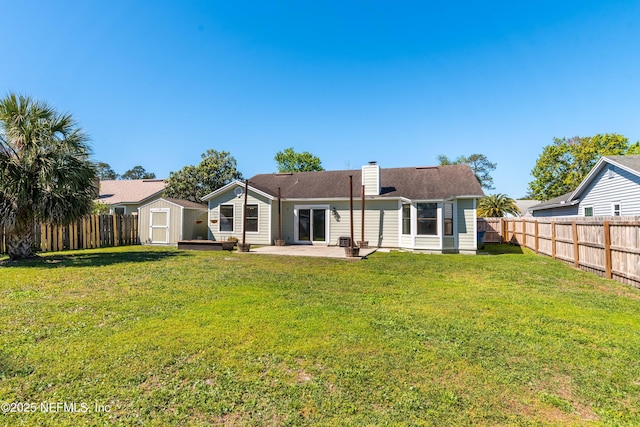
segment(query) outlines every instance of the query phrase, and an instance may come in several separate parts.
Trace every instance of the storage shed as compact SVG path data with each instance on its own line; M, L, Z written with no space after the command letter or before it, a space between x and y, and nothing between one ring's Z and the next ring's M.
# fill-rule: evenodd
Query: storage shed
M191 201L162 197L138 208L139 234L140 244L175 245L181 240L188 240L207 239L208 228L207 223L208 212L207 206Z

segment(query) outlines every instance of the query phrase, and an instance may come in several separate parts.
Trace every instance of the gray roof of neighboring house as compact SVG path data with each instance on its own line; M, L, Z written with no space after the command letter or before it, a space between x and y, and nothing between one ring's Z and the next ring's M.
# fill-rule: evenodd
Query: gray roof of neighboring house
M530 208L539 204L540 202L536 200L520 199L522 200L515 200L516 205L520 211L521 212L521 216L527 216L527 214Z
M605 156L606 158L611 160L614 162L626 167L639 173L640 175L640 155L611 155L609 156Z
M141 179L137 180L104 180L100 181L99 198L98 200L102 203L113 205L124 203L139 203L150 197L160 194L164 190L166 183L161 179Z
M414 200L437 200L460 196L473 196L482 197L484 193L477 179L468 165L451 165L447 166L427 167L380 168L381 192L380 197L388 197L393 198L402 197ZM349 175L353 176L354 197L360 197L361 179L362 170L341 170L333 171L300 172L287 174L261 174L253 176L248 182L251 187L277 197L279 186L283 198L296 199L316 199L349 198Z
M573 192L571 192L562 195L540 203L529 208L532 211L548 209L564 206L570 206L572 203L567 203L569 199Z
M175 204L186 208L203 209L207 209L207 205L205 204L198 203L188 200L163 197L163 199Z

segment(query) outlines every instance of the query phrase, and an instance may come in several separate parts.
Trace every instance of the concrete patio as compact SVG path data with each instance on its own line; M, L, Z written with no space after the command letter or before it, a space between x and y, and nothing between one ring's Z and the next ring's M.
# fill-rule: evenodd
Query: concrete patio
M337 246L302 245L289 245L287 246L267 246L251 248L249 254L264 254L277 255L300 256L314 257L337 258L351 260L359 260L365 258L372 253L376 252L377 248L360 249L359 257L346 257L344 248Z

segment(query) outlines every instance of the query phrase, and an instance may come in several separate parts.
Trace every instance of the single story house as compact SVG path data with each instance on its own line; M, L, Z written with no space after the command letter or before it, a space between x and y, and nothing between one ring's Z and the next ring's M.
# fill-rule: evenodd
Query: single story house
M529 208L534 217L571 217L580 216L584 217L603 216L640 216L640 155L614 155L602 157L574 191L541 203Z
M109 206L111 214L137 214L139 207L162 196L166 184L163 179L138 179L136 180L101 180L99 184L99 191L98 202L103 203Z
M350 234L350 200L349 175L353 179L354 240L358 241L362 239L361 192L364 185L364 238L370 247L400 248L436 252L460 252L475 253L477 248L476 215L476 201L484 195L478 180L468 165L458 165L427 167L382 168L374 161L358 170L349 170L259 174L249 179L248 189L242 181L235 181L203 197L208 203L209 221L209 239L223 241L233 237L242 239L244 192L248 191L247 196L246 241L251 244L272 245L279 237L289 244L339 245Z
M182 240L206 240L208 231L207 224L207 206L187 200L160 197L138 208L138 231L140 243L145 244L175 245Z

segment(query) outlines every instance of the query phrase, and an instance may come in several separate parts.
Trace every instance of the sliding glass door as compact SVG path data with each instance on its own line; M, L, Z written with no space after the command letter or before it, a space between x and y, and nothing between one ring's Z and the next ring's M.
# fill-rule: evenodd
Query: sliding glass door
M298 243L327 243L327 207L299 207L295 210L297 211L296 232L296 239Z

